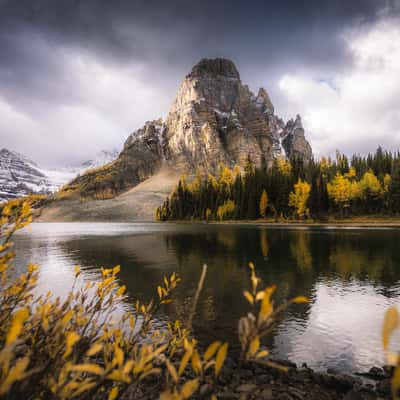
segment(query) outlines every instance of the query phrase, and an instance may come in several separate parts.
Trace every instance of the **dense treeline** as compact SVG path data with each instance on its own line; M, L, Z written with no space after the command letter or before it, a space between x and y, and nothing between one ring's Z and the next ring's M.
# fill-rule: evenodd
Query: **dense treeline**
M238 166L232 170L221 165L216 177L210 174L202 176L199 172L189 184L183 176L174 191L157 210L156 215L158 220L203 219L222 219L292 218L300 219L311 218L321 220L331 215L339 217L385 214L391 215L400 213L400 153L391 153L378 148L376 152L365 157L356 154L351 159L337 152L336 159L323 158L305 163L299 157L289 160L277 159L271 168L255 168L249 157L243 172Z

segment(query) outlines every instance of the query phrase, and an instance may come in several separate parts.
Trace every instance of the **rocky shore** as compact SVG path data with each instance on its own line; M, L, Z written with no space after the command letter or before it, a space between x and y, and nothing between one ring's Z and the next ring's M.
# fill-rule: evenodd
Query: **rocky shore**
M226 368L216 391L218 398L231 399L296 400L330 400L336 399L357 400L390 399L390 373L381 368L372 368L368 373L357 376L341 374L334 371L329 371L325 373L318 373L304 365L300 369L294 364L287 362L283 363L288 367L288 373L261 365L255 364L239 367L233 360L227 360ZM203 395L205 390L203 386Z
M216 383L203 383L193 399L209 399L212 393L216 394L218 399L247 400L257 399L262 400L370 400L391 399L390 378L390 370L374 367L367 373L352 375L341 374L334 371L328 371L324 373L316 372L304 365L299 367L289 362L278 362L288 368L288 372L255 363L240 366L235 360L228 358L225 362L222 373ZM127 394L127 399L158 399L164 383L154 380L135 391Z

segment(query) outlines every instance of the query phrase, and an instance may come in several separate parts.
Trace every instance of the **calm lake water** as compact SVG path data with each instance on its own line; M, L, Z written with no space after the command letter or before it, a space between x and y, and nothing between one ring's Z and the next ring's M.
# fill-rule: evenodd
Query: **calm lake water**
M135 298L148 299L155 295L155 288L165 274L175 271L181 276L182 282L176 293L176 301L159 315L160 323L169 318L184 318L190 307L203 263L209 266L204 288L199 301L194 327L196 336L206 343L216 338L236 343L236 328L239 317L247 313L248 306L241 293L249 283L248 261L253 261L264 285L276 284L278 288L275 298L277 304L297 295L306 295L312 300L309 304L292 306L265 343L272 351L275 358L288 359L301 365L304 361L311 367L321 370L332 368L347 372L364 371L383 364L380 333L384 312L391 304L400 305L400 230L393 229L311 228L288 228L236 225L183 225L148 223L36 223L15 236L17 254L16 265L19 269L29 261L41 264L38 291L45 292L50 290L60 295L67 293L73 283L74 265L82 265L84 278L98 279L100 266L121 265L120 281L127 286L129 298L125 307L129 307ZM395 336L393 345L400 350L400 336Z

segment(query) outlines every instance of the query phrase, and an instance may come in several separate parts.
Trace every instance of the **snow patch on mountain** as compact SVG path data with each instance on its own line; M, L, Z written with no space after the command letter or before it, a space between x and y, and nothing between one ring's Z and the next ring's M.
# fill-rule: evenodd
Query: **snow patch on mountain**
M4 148L0 150L0 202L14 198L25 196L29 194L48 194L57 191L59 188L87 170L97 168L112 161L118 157L119 152L115 150L111 151L102 151L94 158L76 166L64 167L57 169L50 169L42 168L36 163L25 156L16 152Z

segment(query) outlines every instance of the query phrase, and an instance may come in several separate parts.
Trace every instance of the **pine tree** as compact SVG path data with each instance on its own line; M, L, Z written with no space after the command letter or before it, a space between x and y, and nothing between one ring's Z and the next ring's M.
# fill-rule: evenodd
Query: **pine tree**
M400 213L400 161L396 162L393 168L392 177L391 182L389 188L389 202L391 211L396 214Z

